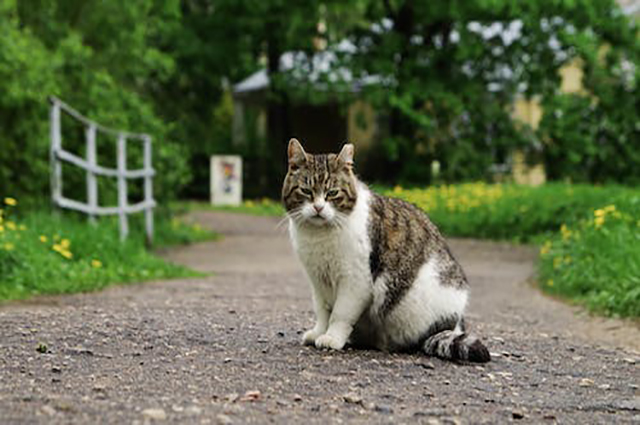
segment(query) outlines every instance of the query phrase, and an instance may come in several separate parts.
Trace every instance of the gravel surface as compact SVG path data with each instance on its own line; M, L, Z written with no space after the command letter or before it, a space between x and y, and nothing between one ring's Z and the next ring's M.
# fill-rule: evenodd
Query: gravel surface
M473 290L468 318L471 328L486 341L494 360L483 366L458 365L419 355L400 355L371 351L325 352L299 345L302 332L313 324L309 287L291 253L284 230L276 229L277 220L211 212L194 214L190 218L225 233L225 240L164 252L169 259L215 275L206 278L155 282L108 289L100 293L46 298L0 306L0 423L112 423L116 424L171 423L423 423L427 424L506 423L640 423L640 330L637 324L590 317L577 309L541 295L528 281L534 273L535 252L531 248L467 240L452 240L452 248L467 271Z

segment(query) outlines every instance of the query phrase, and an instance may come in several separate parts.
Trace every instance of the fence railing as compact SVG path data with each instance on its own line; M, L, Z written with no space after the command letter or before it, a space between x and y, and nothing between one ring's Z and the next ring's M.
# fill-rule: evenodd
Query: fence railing
M147 244L151 245L153 238L154 224L153 209L156 205L153 195L153 177L155 173L152 164L152 152L151 137L146 134L138 134L112 129L101 125L87 118L56 97L50 97L51 106L50 115L50 132L51 144L50 148L52 200L55 206L82 212L88 215L91 222L95 222L95 217L103 215L118 215L119 219L121 240L125 240L129 232L128 215L144 211L146 239ZM61 111L67 114L85 126L86 157L82 158L62 148ZM63 182L62 165L63 161L74 165L86 171L87 197L86 203L68 198L63 195ZM117 169L100 166L97 160L96 138L98 133L117 137L116 151L117 155ZM97 175L117 178L118 205L109 207L99 206ZM143 169L129 170L127 166L127 140L140 140L143 144ZM144 178L144 196L141 202L134 204L128 204L127 180Z

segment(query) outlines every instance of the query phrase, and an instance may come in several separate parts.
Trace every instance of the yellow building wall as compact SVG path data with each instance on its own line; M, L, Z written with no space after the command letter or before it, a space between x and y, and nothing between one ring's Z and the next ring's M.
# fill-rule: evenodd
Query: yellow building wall
M545 183L546 179L546 174L543 164L528 165L525 160L525 155L520 151L515 151L512 157L512 176L514 181L519 184L538 185ZM531 127L534 131L537 129L542 118L544 111L540 104L539 98L528 99L520 98L515 101L512 108L512 118ZM561 81L560 90L564 93L574 93L588 95L583 85L583 80L584 74L582 61L579 59L574 59L559 70Z

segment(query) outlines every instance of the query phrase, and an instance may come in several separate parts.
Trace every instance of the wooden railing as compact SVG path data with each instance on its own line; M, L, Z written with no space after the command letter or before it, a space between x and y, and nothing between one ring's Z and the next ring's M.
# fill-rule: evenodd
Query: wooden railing
M136 134L105 127L87 118L58 98L51 97L50 132L51 144L50 148L52 200L55 206L83 212L89 216L89 220L93 223L98 215L118 215L119 219L121 240L125 240L129 232L128 215L144 211L145 215L146 244L151 245L153 238L154 224L153 209L156 205L153 195L153 177L155 173L152 164L152 152L151 137L146 134ZM62 148L61 111L67 114L85 126L86 157L82 158ZM63 194L63 182L62 165L63 161L74 165L86 171L87 195L87 203L67 198ZM96 137L98 133L117 137L117 169L100 166L97 160ZM110 207L99 206L97 175L117 178L118 205ZM127 166L127 140L140 140L143 144L143 169L129 170ZM144 178L144 198L142 202L134 204L128 204L127 180Z

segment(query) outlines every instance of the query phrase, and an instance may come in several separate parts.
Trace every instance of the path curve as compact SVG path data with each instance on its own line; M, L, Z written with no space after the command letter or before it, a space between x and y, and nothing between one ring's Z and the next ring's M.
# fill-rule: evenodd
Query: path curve
M215 275L199 279L166 281L111 288L100 293L48 298L0 307L0 423L142 423L160 421L195 423L498 423L516 421L532 423L640 423L640 332L637 326L619 321L591 318L573 308L544 296L527 283L534 272L535 253L530 248L468 240L452 240L452 250L466 269L473 289L468 319L472 329L486 341L495 359L485 366L461 366L418 355L393 355L371 351L322 352L299 344L301 332L313 324L308 285L292 255L284 230L276 229L277 220L224 213L199 212L189 218L224 233L223 241L199 244L166 252L166 258ZM39 343L47 344L48 354L35 351Z

